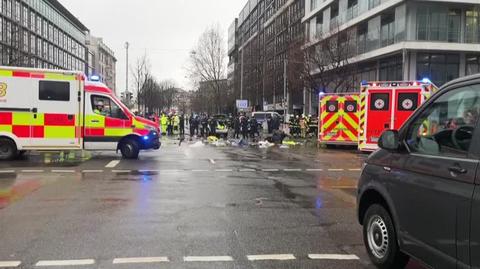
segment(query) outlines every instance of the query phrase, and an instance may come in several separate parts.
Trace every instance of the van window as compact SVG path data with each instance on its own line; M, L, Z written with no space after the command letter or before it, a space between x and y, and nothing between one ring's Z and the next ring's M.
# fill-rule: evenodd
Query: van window
M70 83L68 82L46 81L40 81L39 84L39 100L46 101L62 101L66 102L70 101Z
M375 111L388 111L390 108L390 94L388 93L374 93L371 95L371 99L370 110Z
M92 95L91 99L92 107L93 112L96 114L112 118L123 119L128 119L128 118L124 113L122 109L114 102L109 98L104 96Z
M400 111L414 111L417 109L418 105L418 93L399 93L397 103L397 109Z
M480 113L480 85L468 86L447 92L430 105L414 122L409 131L408 138L406 142L412 152L430 155L466 158L473 135Z

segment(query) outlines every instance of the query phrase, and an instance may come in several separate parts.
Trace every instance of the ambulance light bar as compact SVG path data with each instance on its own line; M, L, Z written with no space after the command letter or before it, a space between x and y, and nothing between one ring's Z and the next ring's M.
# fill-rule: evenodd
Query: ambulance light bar
M362 87L369 87L367 86L374 87L401 87L418 86L428 84L432 84L432 82L428 79L424 79L420 81L407 81L397 82L399 81L393 82L362 82Z

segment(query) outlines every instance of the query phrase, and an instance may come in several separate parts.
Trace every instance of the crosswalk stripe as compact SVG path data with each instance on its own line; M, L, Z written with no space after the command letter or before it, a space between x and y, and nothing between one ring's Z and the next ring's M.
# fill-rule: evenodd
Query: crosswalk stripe
M309 259L316 260L359 260L359 257L355 255L339 254L309 254L308 257Z
M268 255L247 255L247 259L251 261L256 261L275 260L294 260L297 258L292 254L270 254Z
M115 258L112 263L115 264L126 264L145 263L152 263L169 262L169 258L167 257L133 257L129 258Z
M38 261L35 266L39 267L54 266L70 266L87 265L91 265L95 264L95 260L91 259L81 259L77 260L48 260Z
M21 261L0 261L0 268L13 268L17 267L21 265Z
M15 173L15 170L0 170L0 174L13 173Z
M117 166L120 162L120 160L112 160L112 161L108 163L105 167L108 168L113 168Z
M222 262L233 261L233 257L229 256L187 256L183 258L185 262Z

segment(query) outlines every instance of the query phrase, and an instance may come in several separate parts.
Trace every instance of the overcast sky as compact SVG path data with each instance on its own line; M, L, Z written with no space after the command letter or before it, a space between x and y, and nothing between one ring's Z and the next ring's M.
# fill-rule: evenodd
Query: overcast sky
M180 86L188 89L189 85L184 68L188 61L189 53L200 35L206 27L218 23L223 28L225 43L228 38L227 34L228 28L246 3L246 0L81 0L59 0L63 4L89 28L92 35L104 38L104 42L114 51L117 58L117 92L123 92L125 88L125 63L126 59L124 45L126 41L130 41L130 66L146 51L150 58L153 73L159 80L172 79Z

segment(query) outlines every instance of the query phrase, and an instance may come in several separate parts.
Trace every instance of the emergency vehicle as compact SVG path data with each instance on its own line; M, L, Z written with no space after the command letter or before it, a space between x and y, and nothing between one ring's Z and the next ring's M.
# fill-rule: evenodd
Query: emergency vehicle
M136 117L115 95L108 87L99 82L87 81L85 75L79 72L7 67L0 67L0 161L14 158L17 154L32 150L112 150L121 151L123 158L137 158L140 150L160 148L158 124L140 117Z
M319 134L318 139L320 143L330 145L358 145L359 113L359 105L360 95L357 93L337 93L335 94L322 94L320 98L319 113L320 117L319 124Z
M359 135L358 147L360 151L373 151L379 148L377 144L380 136L386 129L399 129L420 105L430 98L438 89L430 80L424 79L423 81L383 82L366 82L362 83L360 92Z

